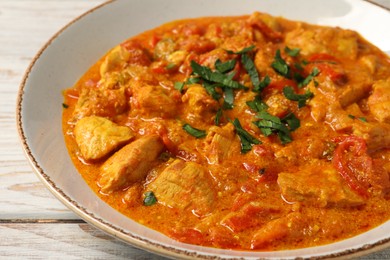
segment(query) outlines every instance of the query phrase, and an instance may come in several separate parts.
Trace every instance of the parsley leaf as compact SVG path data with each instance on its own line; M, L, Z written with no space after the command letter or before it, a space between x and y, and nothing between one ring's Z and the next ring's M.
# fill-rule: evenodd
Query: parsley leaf
M236 81L232 80L232 76L227 75L222 73L218 71L211 71L211 69L205 66L203 66L199 64L192 60L191 62L191 66L194 74L198 75L199 76L204 80L208 81L212 83L217 83L222 85L220 86L227 87L237 89L246 89L248 88Z
M256 46L252 45L248 47L246 47L243 49L237 52L234 52L230 50L226 50L227 53L230 54L242 54L247 53L253 50L255 47Z
M304 79L298 84L299 88L301 88L309 84L314 78L316 76L320 73L319 69L316 67L315 66L312 70L312 72Z
M263 79L259 84L260 85L255 86L253 90L255 92L260 92L271 83L271 80L269 76L267 74Z
M230 71L234 68L236 64L236 60L235 59L229 60L225 62L222 63L218 58L215 63L215 68L221 73L225 73Z
M223 108L226 109L233 109L234 100L234 96L233 89L229 88L225 88L224 91L224 99Z
M260 88L259 87L260 83L260 80L258 72L253 61L248 54L244 53L241 57L241 61L245 69L249 75L253 85L254 89Z
M217 112L214 120L214 124L217 126L220 124L220 120L222 116L222 110L220 107Z
M287 78L289 78L290 72L290 68L288 64L286 62L281 56L281 54L279 48L276 52L274 59L274 60L271 65L272 68L278 73L283 76Z
M283 145L292 141L291 132L299 128L300 124L299 120L293 113L289 113L288 115L281 119L268 113L267 111L263 110L258 113L257 117L262 120L260 120L253 122L261 131L265 136L269 136L273 133L277 134Z
M308 90L307 90L305 94L297 94L295 93L293 88L289 86L287 86L283 88L283 93L286 98L293 101L298 101L298 107L300 108L305 106L307 100L313 97L313 93Z
M247 101L246 104L253 110L257 112L268 109L268 105L262 101L260 96L259 95L255 97L254 100L250 101Z
M188 133L193 136L197 138L202 138L206 136L206 131L195 128L188 124L184 124L182 128Z
M284 50L289 56L294 57L298 56L300 52L300 49L299 48L295 48L291 49L290 48L286 46Z
M157 201L157 199L152 191L148 191L144 194L144 198L143 203L145 206L150 206L154 205Z
M181 93L182 93L185 83L183 82L175 82L174 84L174 88L180 92Z
M238 119L236 118L231 122L234 126L237 133L241 141L241 153L245 153L244 154L248 152L252 149L252 145L255 144L261 144L261 141L258 140L245 130L242 127Z

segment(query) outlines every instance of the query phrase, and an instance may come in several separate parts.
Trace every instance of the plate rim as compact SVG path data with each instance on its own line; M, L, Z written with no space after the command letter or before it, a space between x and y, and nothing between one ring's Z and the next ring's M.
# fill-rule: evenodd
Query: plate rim
M16 122L19 139L25 155L35 174L50 192L63 204L87 223L102 231L107 234L124 242L128 245L165 257L179 257L182 259L226 259L220 255L207 255L199 253L195 250L191 252L179 248L171 247L134 235L127 231L97 216L68 196L51 178L41 167L28 144L24 126L22 113L25 88L33 68L42 55L51 44L65 31L84 17L104 7L117 1L118 0L109 0L92 8L77 16L64 25L49 38L38 51L31 60L25 72L24 73L17 92L16 107ZM374 243L362 245L360 248L348 249L334 253L325 254L318 256L301 257L299 256L287 259L338 259L346 257L360 257L390 247L390 237L380 240ZM390 12L390 8L380 4L371 0L359 0L381 8ZM228 257L228 259L244 259L241 257Z

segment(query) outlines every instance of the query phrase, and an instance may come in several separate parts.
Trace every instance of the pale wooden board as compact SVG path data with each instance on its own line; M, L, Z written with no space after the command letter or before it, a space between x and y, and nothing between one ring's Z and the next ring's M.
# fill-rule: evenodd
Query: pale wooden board
M59 202L40 182L33 172L24 155L19 140L16 128L15 111L16 97L20 82L24 73L32 59L46 41L61 28L78 16L91 8L105 2L102 0L0 0L0 259L129 259L164 259L127 245L86 224ZM390 250L386 250L361 259L390 259ZM379 3L390 7L390 0L377 0ZM35 223L41 220L45 223Z
M60 225L53 223L21 224L10 223L6 224L0 224L0 234L7 234L6 236L2 236L0 244L0 258L13 259L77 259L150 259L155 260L164 258L129 246L97 230L89 225L84 223L76 224L69 223Z

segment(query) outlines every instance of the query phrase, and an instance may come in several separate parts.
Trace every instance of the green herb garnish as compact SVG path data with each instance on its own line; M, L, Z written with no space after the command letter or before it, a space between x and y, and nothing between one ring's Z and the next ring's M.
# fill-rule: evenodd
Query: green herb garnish
M274 60L271 65L272 68L278 73L283 76L287 78L289 78L290 74L290 68L288 64L286 62L281 56L281 54L279 48L276 52L274 59Z
M67 103L62 103L62 107L66 109L69 108L69 105L65 104Z
M320 73L319 69L316 67L315 66L312 70L312 72L302 81L298 84L299 88L301 88L308 85L314 78L316 76Z
M188 124L184 124L182 128L188 133L193 136L197 138L202 138L206 136L206 131L195 128Z
M300 49L299 48L295 48L291 49L290 48L286 46L284 50L289 56L294 57L298 56L300 52Z
M296 94L293 88L289 86L287 86L283 88L283 93L286 98L293 101L297 101L298 103L298 107L300 108L305 106L307 100L313 97L313 93L308 90L307 90L305 94Z
M224 99L223 108L226 109L233 109L234 99L234 94L233 89L229 88L225 88L224 91Z
M251 150L253 144L261 144L261 141L258 140L245 130L242 127L238 119L237 118L233 121L231 122L234 126L237 133L241 141L241 153L245 154Z
M268 109L268 105L264 102L262 101L260 96L259 95L255 97L254 100L250 101L247 101L246 103L250 108L256 112L260 112L260 111Z
M214 122L214 123L217 127L220 123L220 120L222 116L222 109L218 109L218 110L215 117Z
M185 83L183 82L175 82L174 84L174 88L180 92L181 94L185 85Z
M225 73L230 71L234 68L236 64L236 60L235 59L229 60L225 62L221 62L218 58L215 63L215 68L221 73Z
M235 89L246 89L248 88L236 81L232 80L234 74L228 75L222 73L218 71L211 71L211 69L205 66L203 66L199 64L192 60L191 62L191 66L194 74L200 76L202 79L207 81L211 83L217 83L221 85L221 87L227 87Z
M154 205L157 201L157 199L152 191L149 191L145 193L144 196L143 204L146 206L150 206Z
M291 132L297 129L300 125L299 119L295 117L293 113L288 114L287 116L282 119L279 118L270 114L267 111L263 110L258 113L257 117L262 120L253 122L261 131L265 136L269 136L273 133L277 134L283 145L292 141Z

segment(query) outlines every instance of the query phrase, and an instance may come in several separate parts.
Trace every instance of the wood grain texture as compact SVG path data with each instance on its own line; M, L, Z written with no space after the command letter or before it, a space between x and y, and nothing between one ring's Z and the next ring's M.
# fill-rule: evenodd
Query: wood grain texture
M20 144L16 127L15 114L15 105L20 82L31 60L47 40L70 21L91 8L105 2L102 0L0 0L0 259L165 259L125 244L85 223L58 201L44 186L35 175L27 161ZM385 250L360 259L390 259L390 250ZM381 4L390 7L390 0L376 0Z

